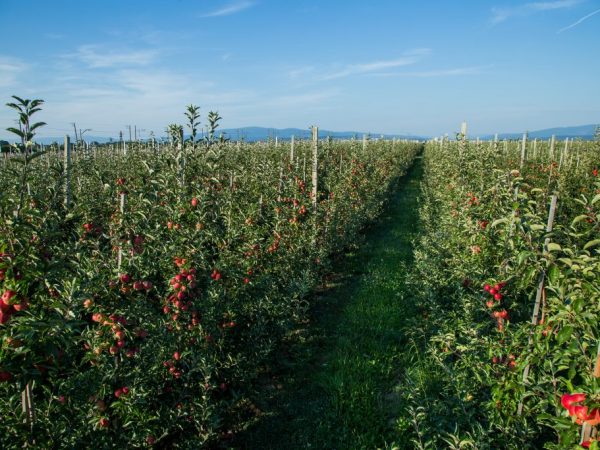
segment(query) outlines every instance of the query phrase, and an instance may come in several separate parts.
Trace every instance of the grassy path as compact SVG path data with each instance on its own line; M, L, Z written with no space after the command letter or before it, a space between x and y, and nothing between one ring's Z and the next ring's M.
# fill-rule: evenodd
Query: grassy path
M399 408L393 390L401 371L399 360L404 342L402 331L413 314L403 284L412 260L411 242L418 230L417 205L423 163L419 160L399 183L378 223L366 231L364 241L355 253L348 254L337 266L331 281L314 299L310 322L280 354L272 380L252 401L261 412L247 428L238 434L234 442L236 448L261 449L350 449L383 447L394 438L394 421Z

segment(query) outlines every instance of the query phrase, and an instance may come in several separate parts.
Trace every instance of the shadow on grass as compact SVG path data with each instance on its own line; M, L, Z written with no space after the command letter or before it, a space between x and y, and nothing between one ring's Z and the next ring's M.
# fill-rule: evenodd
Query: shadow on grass
M334 269L314 295L308 320L303 327L291 334L276 356L271 367L257 388L255 396L247 402L252 415L230 443L234 448L261 449L345 449L382 447L393 438L394 418L399 407L392 389L399 375L399 356L405 343L403 330L414 313L409 293L405 292L405 278L412 261L412 242L418 232L418 207L419 185L422 175L422 162L419 157L407 174L398 182L380 219L365 231L360 245L335 263Z

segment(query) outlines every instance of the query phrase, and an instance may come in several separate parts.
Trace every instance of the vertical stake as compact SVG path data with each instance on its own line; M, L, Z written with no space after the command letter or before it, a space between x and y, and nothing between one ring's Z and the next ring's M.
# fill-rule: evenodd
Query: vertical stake
M22 404L22 410L25 416L25 423L29 424L31 434L30 437L30 442L34 443L33 428L33 424L35 420L35 415L33 399L32 386L32 382L33 381L29 380L21 394Z
M120 224L121 222L122 224L125 207L126 195L124 191L119 194L120 198ZM117 264L118 272L120 273L122 263L123 255L122 247L120 245L119 247Z
M528 342L528 347L532 347L534 327L537 325L542 296L543 296L544 290L545 273L541 272L538 279L538 285L534 307L531 320L532 328ZM553 228L553 223L556 210L557 200L557 195L552 195L550 208L548 218L547 220L546 233L550 233ZM530 369L530 365L528 363L524 370L522 380L524 385L526 383ZM550 242L550 237L546 237L543 248L544 253L548 252L548 246ZM521 400L518 406L517 413L520 417L522 413L523 407L523 400Z
M306 155L303 151L303 181L306 182Z
M522 138L521 149L521 154L520 167L521 171L522 171L526 157L527 134L528 133L524 133Z
M281 194L283 186L283 162L280 166L279 176L278 185L278 192L277 201L280 202L281 200Z
M65 181L65 199L64 203L66 208L69 208L71 200L71 188L70 184L71 180L71 148L70 137L67 135L65 135L64 144L64 159Z
M312 128L312 166L312 201L313 211L316 211L317 207L317 201L318 167L318 127L314 126Z

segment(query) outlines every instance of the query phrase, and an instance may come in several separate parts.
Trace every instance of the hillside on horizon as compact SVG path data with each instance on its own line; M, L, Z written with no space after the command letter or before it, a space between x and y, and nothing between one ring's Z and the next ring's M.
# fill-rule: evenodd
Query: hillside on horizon
M277 139L283 141L289 141L293 135L297 139L310 139L310 129L290 128L275 128L250 126L248 127L217 129L217 135L224 134L225 137L235 141L242 140L250 142L272 140ZM550 139L553 134L558 139L568 138L587 140L593 140L598 125L593 124L575 126L557 127L531 131L527 131L529 139ZM329 137L340 140L351 139L362 139L363 135L367 135L371 139L394 139L419 140L424 141L433 137L407 133L393 134L387 134L359 131L336 131L320 129L319 133L320 139ZM101 143L118 142L118 137L111 138L92 135L86 136L86 142L96 142ZM64 136L38 137L35 141L42 144L50 144L54 142L62 142ZM498 139L520 139L525 131L520 132L507 132L498 134ZM482 140L493 140L496 135L488 134L478 137ZM469 138L476 138L477 134L469 134ZM15 142L15 139L5 138L10 142ZM166 139L165 135L158 138Z

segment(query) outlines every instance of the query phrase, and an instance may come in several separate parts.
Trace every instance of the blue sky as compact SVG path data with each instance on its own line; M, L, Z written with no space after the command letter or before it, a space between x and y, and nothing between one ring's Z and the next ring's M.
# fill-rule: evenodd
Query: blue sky
M47 101L38 119L49 123L39 135L56 137L71 131L71 121L99 136L115 136L129 124L161 136L168 123L184 123L183 110L190 103L201 105L202 121L209 110L219 110L224 128L251 126L306 128L314 123L324 129L434 135L458 131L461 121L468 120L471 135L594 123L600 122L600 0L486 1L242 0L49 1L0 0L0 90L4 104L12 94ZM4 106L0 110L1 129L14 125L14 115Z

